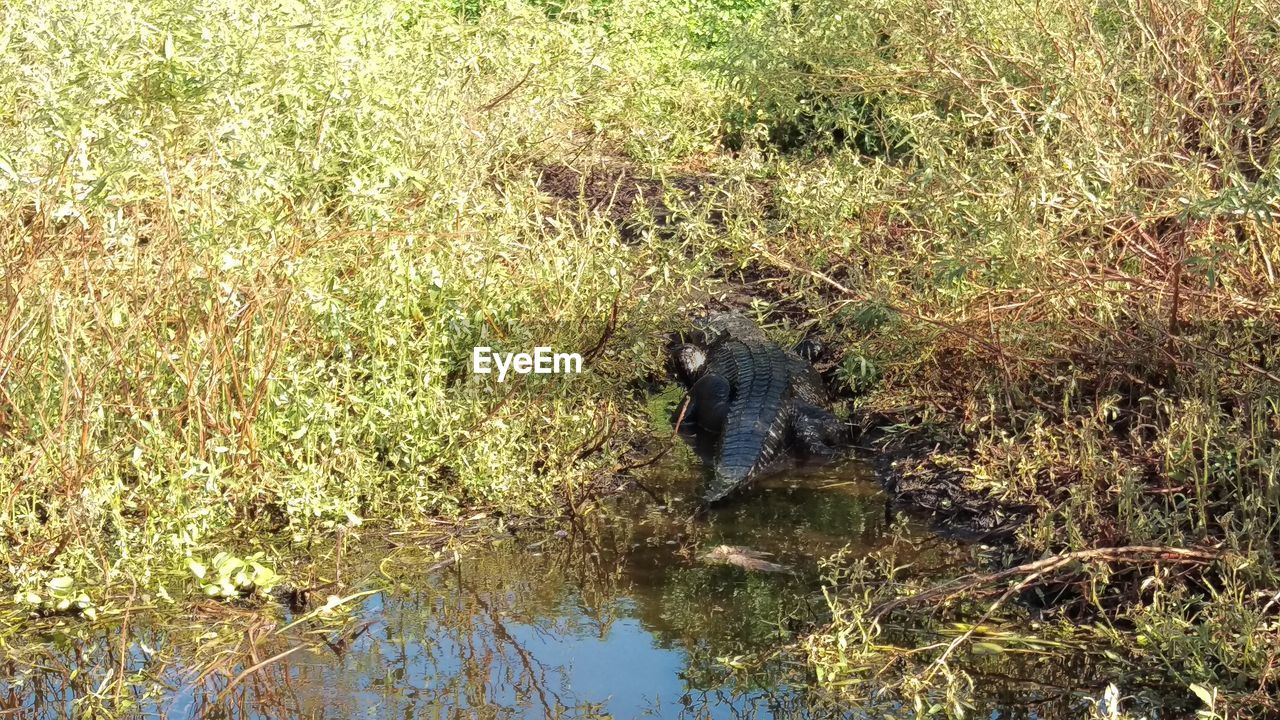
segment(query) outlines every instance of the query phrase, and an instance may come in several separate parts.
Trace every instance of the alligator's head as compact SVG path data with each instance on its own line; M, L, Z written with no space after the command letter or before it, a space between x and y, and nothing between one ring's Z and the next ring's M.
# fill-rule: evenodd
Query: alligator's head
M704 348L692 344L682 343L670 347L670 359L676 374L685 385L690 386L701 376L706 365L707 357Z
M671 366L675 373L686 385L690 385L701 375L707 361L707 349L722 338L731 337L743 339L763 336L752 322L739 314L724 312L713 312L694 317L691 332L670 335L667 348Z

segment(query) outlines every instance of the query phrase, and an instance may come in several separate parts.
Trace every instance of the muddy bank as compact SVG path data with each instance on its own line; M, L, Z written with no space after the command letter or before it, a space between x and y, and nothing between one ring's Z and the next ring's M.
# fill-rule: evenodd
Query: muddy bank
M548 164L535 168L537 189L552 201L551 212L579 225L586 216L601 218L615 226L624 242L637 242L644 230L651 230L663 237L670 237L682 222L705 223L716 229L723 229L731 205L738 207L757 205L767 208L770 201L769 184L761 180L737 180L701 170L691 169L661 178L621 158L595 158L572 165L560 163Z

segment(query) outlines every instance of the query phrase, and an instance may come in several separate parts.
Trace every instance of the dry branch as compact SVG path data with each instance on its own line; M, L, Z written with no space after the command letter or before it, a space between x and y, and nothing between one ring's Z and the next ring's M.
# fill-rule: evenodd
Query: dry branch
M1222 554L1212 551L1156 546L1125 546L1121 547L1099 548L1062 554L992 573L966 575L915 594L885 602L873 608L871 615L877 620L893 610L906 606L952 597L980 588L986 588L1014 578L1020 579L1019 587L1024 587L1040 577L1074 563L1092 561L1135 564L1157 562L1180 564L1207 564L1220 558Z

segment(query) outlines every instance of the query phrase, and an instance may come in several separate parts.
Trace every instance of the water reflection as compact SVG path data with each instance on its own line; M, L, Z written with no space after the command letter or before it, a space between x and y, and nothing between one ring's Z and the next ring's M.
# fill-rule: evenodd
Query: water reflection
M628 497L557 534L519 534L470 551L459 564L426 577L397 572L402 588L370 596L342 629L322 628L250 643L255 629L287 621L251 613L222 620L246 635L242 656L227 668L185 646L174 628L129 627L129 653L121 659L116 629L97 642L52 641L40 663L15 669L13 682L0 681L0 695L32 717L78 716L91 703L150 717L252 717L713 718L845 717L802 689L804 676L796 666L782 667L762 681L746 680L729 671L720 659L768 649L790 636L790 629L822 619L821 603L815 601L817 559L846 545L872 547L886 525L883 498L858 465L780 476L741 502L704 519L691 520L688 506L659 507L647 496ZM796 569L792 574L766 574L698 560L699 551L720 544L751 546ZM646 481L674 498L692 496L698 473L686 456L652 469Z
M348 565L343 577L366 577L360 587L375 588L342 619L279 629L293 619L283 606L250 609L210 602L192 618L139 614L122 624L87 630L49 624L39 639L5 637L0 677L0 717L92 717L103 707L113 716L152 717L346 719L350 717L582 717L679 717L683 719L743 719L914 716L908 707L844 707L815 690L803 661L779 654L749 675L731 670L732 658L767 653L826 619L817 561L844 547L855 558L904 536L914 538L910 558L895 544L895 557L924 577L956 575L956 563L972 567L974 549L932 536L922 526L892 524L882 491L856 463L779 474L742 499L697 520L690 515L701 470L691 454L676 454L649 470L643 481L655 497L636 493L559 530L509 534L468 550L457 564L440 571L426 552L389 549L389 538L364 537L363 573ZM1067 652L1049 655L968 657L964 668L978 683L979 716L1042 719L1085 715L1082 691L1097 695L1097 655ZM710 547L746 546L791 569L790 573L762 573L699 559ZM940 640L930 629L887 627L886 641L908 647Z
M465 560L414 589L369 597L359 615L372 623L340 656L328 648L303 650L262 674L274 676L271 712L235 707L234 716L361 717L605 718L654 717L713 718L842 717L846 714L773 677L762 686L737 678L717 659L767 649L787 638L790 625L821 619L812 598L817 558L844 545L876 543L885 522L883 500L855 467L775 480L749 501L718 513L708 521L686 519L688 507L656 508L635 498L555 536L512 537L472 552ZM753 546L797 567L797 574L756 574L731 566L700 563L697 549L721 543ZM211 693L192 693L167 708L173 717L204 714Z

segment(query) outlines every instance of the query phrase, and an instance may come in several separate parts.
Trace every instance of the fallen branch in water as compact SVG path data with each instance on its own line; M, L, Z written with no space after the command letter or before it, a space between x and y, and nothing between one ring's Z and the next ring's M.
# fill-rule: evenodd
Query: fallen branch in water
M792 573L793 569L788 566L766 560L772 553L755 550L744 546L720 545L700 555L698 559L704 562L730 565L754 572L777 573Z
M951 654L964 643L972 639L976 630L985 624L993 614L1016 594L1031 586L1046 575L1078 562L1092 561L1137 563L1152 562L1167 562L1179 564L1202 564L1212 562L1222 556L1217 552L1158 546L1126 546L1089 550L1067 553L987 574L971 574L909 596L882 603L871 611L872 620L876 623L892 610L908 605L951 598L962 593L980 588L994 592L999 590L990 587L1018 577L1017 583L1011 583L987 609L979 620L961 635L946 645L942 653L932 662L923 677L925 682L931 680L935 673L944 669Z
M1122 547L1100 548L1062 554L988 574L970 574L915 594L882 603L872 610L871 615L876 621L897 608L951 597L979 588L984 588L1015 578L1020 578L1019 582L1006 592L1006 596L1027 587L1045 575L1077 562L1094 561L1121 563L1166 562L1178 564L1205 564L1220 558L1221 554L1213 551L1157 546L1124 546Z
M285 650L255 664L239 673L217 696L213 703L205 708L201 714L201 718L208 717L211 708L220 707L223 701L231 691L247 678L256 672L271 664L281 660L298 651L312 647L308 644L302 644Z

